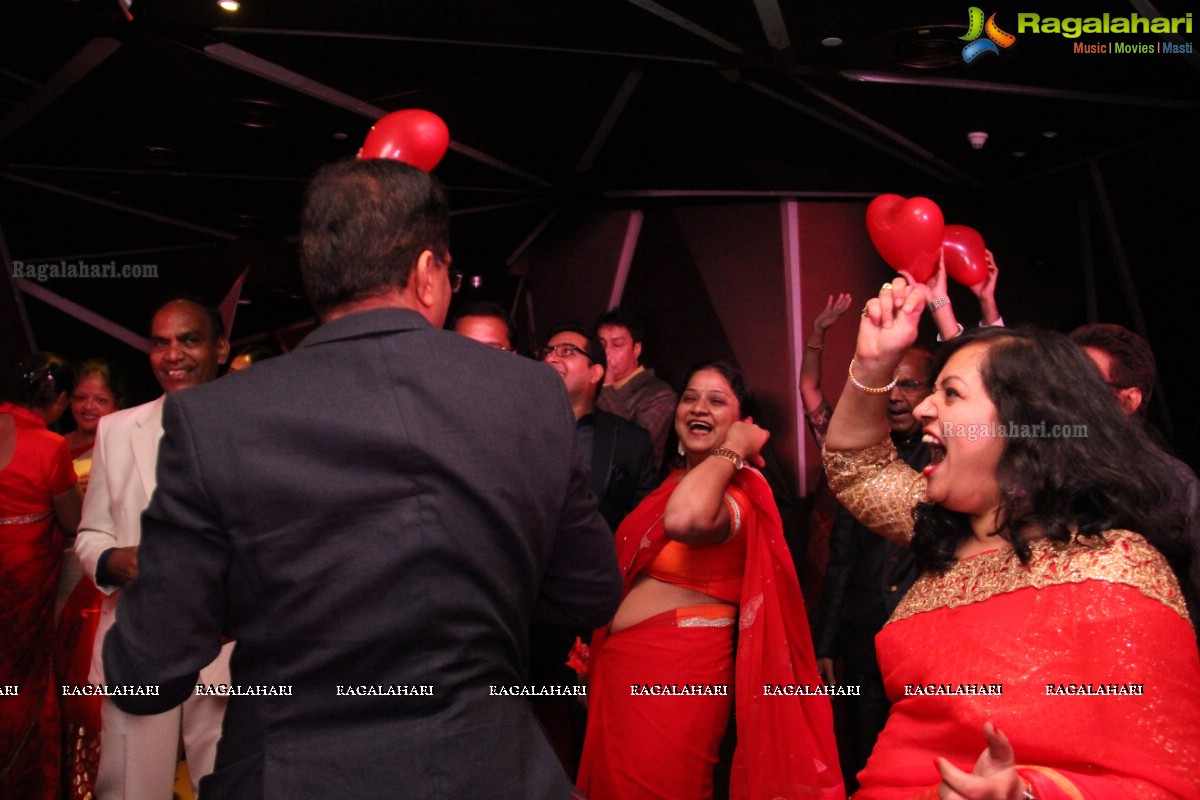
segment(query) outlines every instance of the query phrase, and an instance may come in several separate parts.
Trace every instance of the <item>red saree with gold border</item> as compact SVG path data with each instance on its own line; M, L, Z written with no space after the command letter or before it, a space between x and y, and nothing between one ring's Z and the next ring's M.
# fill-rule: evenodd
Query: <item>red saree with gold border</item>
M1200 657L1176 578L1162 555L1135 533L1109 530L1101 544L1079 539L1067 544L1033 541L1030 563L1022 565L1009 545L962 560L943 574L923 574L876 639L878 658L893 710L863 773L855 799L935 798L940 779L932 760L939 755L969 773L985 746L981 729L989 719L1010 738L1021 774L1039 799L1200 798ZM904 541L911 535L913 502L923 499L924 478L893 458L890 442L856 453L826 453L831 484L847 507L870 527Z

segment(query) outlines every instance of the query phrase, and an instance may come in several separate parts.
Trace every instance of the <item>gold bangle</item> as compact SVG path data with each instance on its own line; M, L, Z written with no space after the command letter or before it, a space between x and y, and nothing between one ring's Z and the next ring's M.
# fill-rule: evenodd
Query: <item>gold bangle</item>
M892 381L883 387L869 387L859 382L855 377L853 373L853 369L855 362L852 357L848 371L849 379L853 386L866 393L871 394L883 394L889 392L896 386L898 379L898 370L894 375Z

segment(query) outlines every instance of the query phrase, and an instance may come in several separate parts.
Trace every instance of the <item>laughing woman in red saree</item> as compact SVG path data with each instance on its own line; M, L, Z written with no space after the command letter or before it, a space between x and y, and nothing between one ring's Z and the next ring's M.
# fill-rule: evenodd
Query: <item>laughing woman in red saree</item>
M65 439L46 427L66 410L75 377L69 365L44 352L22 367L14 402L0 403L0 685L17 687L16 694L0 696L0 797L27 800L50 800L59 796L59 705L52 664L55 595L61 563L62 538L54 522L73 532L79 523L80 503L74 488L76 480Z
M756 462L769 434L750 420L751 398L741 374L720 361L692 369L676 410L675 427L686 462L628 516L617 531L618 558L625 574L625 597L610 626L594 633L590 655L589 718L577 786L591 800L671 799L702 800L713 796L713 772L732 706L736 706L738 746L733 759L730 792L732 798L808 798L834 800L844 796L835 748L829 699L822 696L769 696L766 686L820 686L801 593L771 491L760 473L743 463Z
M831 487L850 510L876 532L910 544L923 573L875 641L892 711L860 779L862 800L925 798L988 800L1200 797L1200 657L1187 610L1195 588L1181 584L1189 556L1170 508L1171 473L1139 427L1129 424L1083 350L1059 334L987 328L951 340L934 358L935 390L913 413L921 419L934 459L921 475L897 460L887 440L882 391L904 350L914 340L924 297L898 278L864 309L850 379L829 428L825 456Z

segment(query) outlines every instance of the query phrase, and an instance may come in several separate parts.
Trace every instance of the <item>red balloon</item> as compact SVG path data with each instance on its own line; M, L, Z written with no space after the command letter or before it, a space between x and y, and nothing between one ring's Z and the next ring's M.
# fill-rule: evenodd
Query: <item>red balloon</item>
M971 227L959 225L947 225L944 232L943 243L946 272L949 277L963 285L972 286L982 282L987 278L988 268L985 243L981 235Z
M867 230L872 242L882 258L896 270L909 272L916 281L924 282L934 273L945 226L942 211L932 200L922 197L906 199L898 195L885 194L877 197L869 204L866 214Z
M387 114L376 122L370 130L358 155L359 159L382 158L394 159L430 172L442 159L449 145L449 131L443 120L431 112L419 109L406 109Z

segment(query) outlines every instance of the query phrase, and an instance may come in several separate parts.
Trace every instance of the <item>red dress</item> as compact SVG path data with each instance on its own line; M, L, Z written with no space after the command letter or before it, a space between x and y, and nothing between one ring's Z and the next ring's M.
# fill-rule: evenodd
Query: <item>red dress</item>
M0 643L0 772L0 797L27 800L59 797L60 746L59 700L52 670L55 595L61 566L62 539L54 523L51 498L70 489L77 482L64 438L47 430L43 420L23 407L0 403L0 415L12 415L16 429L14 451L10 462L0 470Z

